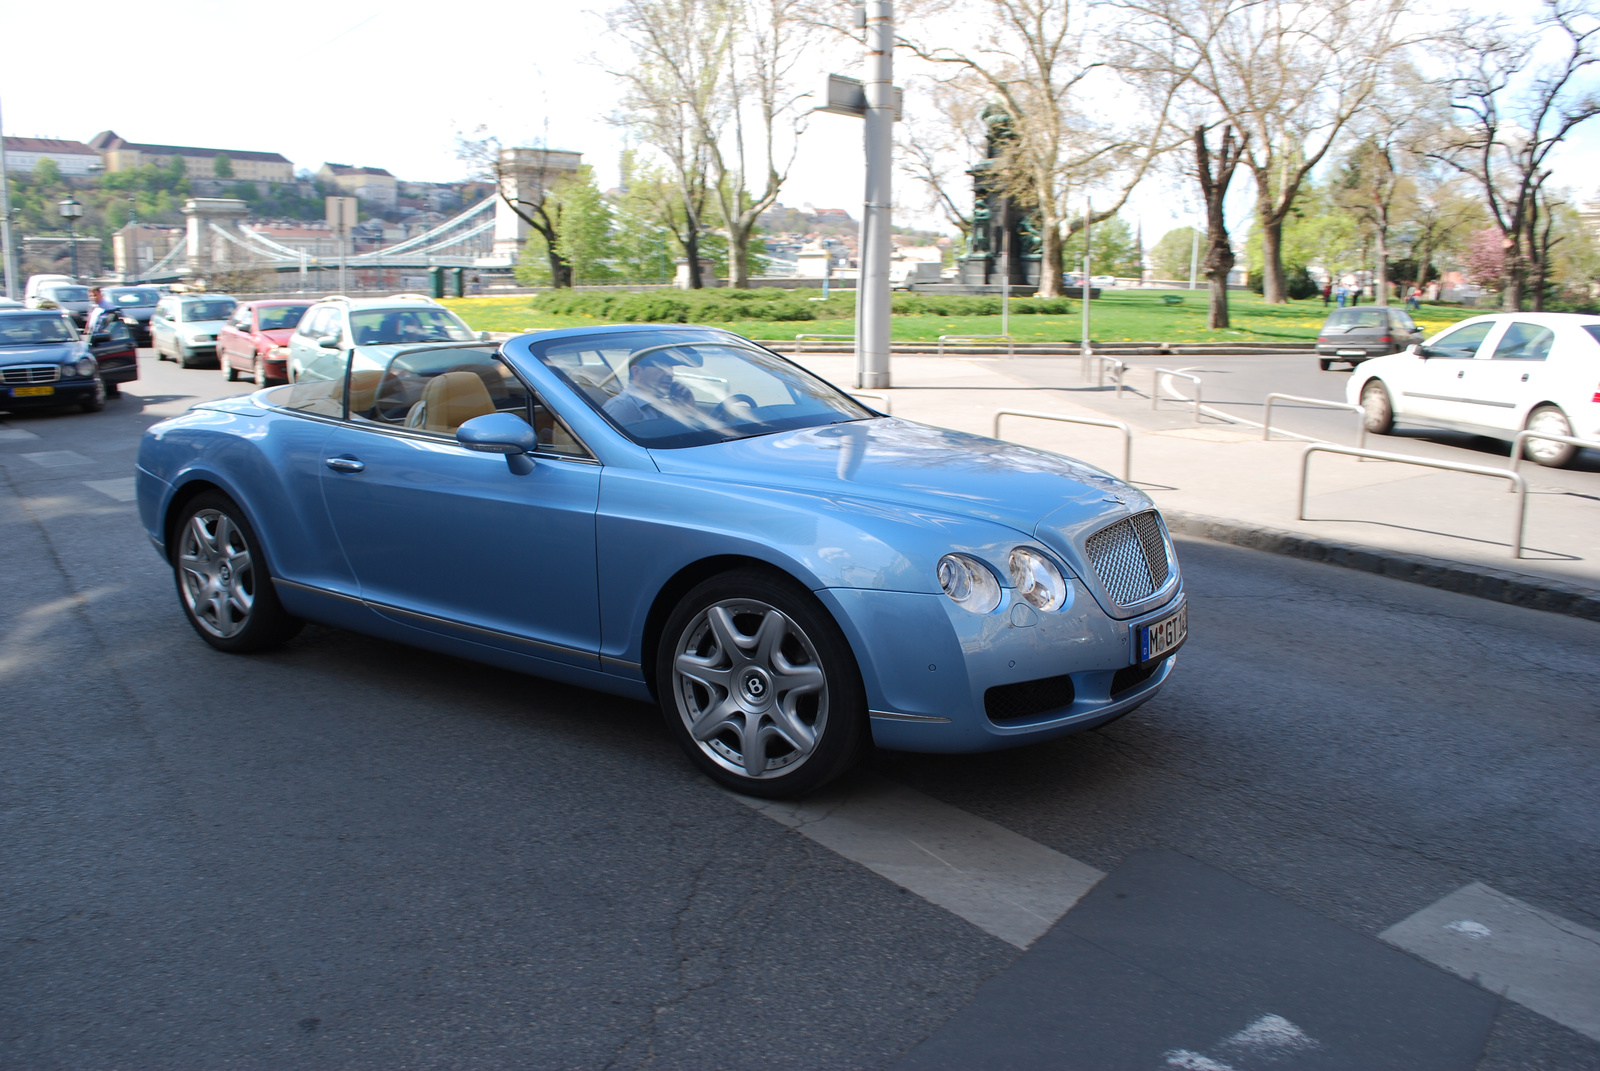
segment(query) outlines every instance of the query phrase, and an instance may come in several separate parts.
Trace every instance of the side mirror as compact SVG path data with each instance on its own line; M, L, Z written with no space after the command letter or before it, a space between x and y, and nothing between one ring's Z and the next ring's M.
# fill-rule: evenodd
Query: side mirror
M534 471L533 461L527 456L538 448L537 435L533 427L520 417L512 413L494 413L472 418L460 425L456 434L457 440L462 446L474 451L504 455L512 472L519 475L526 475Z
M322 336L317 339L317 344L320 348L327 349L339 349L340 336L336 334Z
M109 330L93 332L90 337L90 342L93 344L111 342L111 335Z

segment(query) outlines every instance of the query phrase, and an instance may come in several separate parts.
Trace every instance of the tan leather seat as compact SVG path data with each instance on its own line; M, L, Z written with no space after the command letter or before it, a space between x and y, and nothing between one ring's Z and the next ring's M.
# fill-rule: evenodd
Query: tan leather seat
M365 415L370 411L375 403L377 391L383 375L382 371L377 369L357 369L350 372L349 401L349 410L352 416Z
M461 423L475 417L490 414L496 411L491 397L481 378L468 370L442 373L430 380L423 391L420 427L427 431L453 435Z

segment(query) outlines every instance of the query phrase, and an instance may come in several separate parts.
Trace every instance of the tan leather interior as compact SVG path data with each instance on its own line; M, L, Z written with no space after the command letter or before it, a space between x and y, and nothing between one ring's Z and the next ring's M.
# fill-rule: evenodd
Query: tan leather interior
M428 431L452 435L462 423L474 417L490 414L496 411L493 401L481 378L477 374L467 371L454 371L436 376L428 382L422 397L422 428Z
M352 415L364 415L374 406L377 389L382 379L382 371L377 369L360 369L351 371L350 376L349 401L349 410Z

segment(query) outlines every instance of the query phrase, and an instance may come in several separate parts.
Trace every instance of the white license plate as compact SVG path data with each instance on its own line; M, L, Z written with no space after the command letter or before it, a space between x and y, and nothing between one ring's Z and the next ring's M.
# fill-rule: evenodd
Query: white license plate
M1367 351L1363 350L1336 350L1336 356L1366 356Z
M1174 650L1185 641L1187 633L1187 608L1186 603L1174 613L1149 625L1139 627L1137 634L1137 662L1141 663L1160 658Z

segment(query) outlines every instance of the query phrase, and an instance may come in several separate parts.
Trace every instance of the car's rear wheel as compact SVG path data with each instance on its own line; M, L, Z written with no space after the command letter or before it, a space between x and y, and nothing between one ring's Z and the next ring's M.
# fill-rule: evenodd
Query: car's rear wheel
M1369 432L1377 434L1389 434L1394 428L1394 415L1390 395L1380 379L1372 379L1363 387L1360 403L1365 413L1364 422L1366 428Z
M1529 438L1525 444L1525 454L1543 467L1566 467L1576 456L1580 447L1570 444L1533 438ZM1570 421L1560 409L1554 406L1547 405L1536 408L1528 418L1527 430L1571 437L1572 433Z
M233 364L231 358L219 350L219 359L225 370L226 374L226 378L228 382L236 382L239 378L237 369Z
M683 597L666 622L657 655L657 693L670 730L696 765L719 783L744 794L775 798L805 795L838 776L858 758L869 737L864 693L855 659L841 630L814 596L786 578L756 570L737 570L704 581Z
M1332 359L1319 359L1318 362L1319 366L1322 371L1326 371L1330 370L1333 363Z
M204 492L188 502L173 530L171 557L181 605L195 631L214 648L231 653L245 653L277 646L298 632L304 622L288 614L279 602L253 529L237 504L221 492Z

